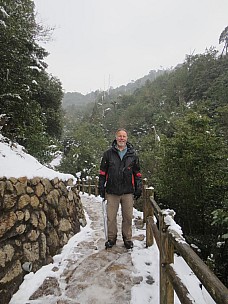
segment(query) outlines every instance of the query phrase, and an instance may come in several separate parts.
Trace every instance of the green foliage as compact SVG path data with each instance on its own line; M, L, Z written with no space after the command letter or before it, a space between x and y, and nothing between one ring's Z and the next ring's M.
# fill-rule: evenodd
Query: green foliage
M225 54L227 54L228 42L228 27L227 25L221 34L219 38L219 44L224 43L224 47L222 53L223 54L225 50Z
M40 106L42 110L42 114L44 121L45 132L51 137L60 139L62 134L63 122L63 112L61 102L63 96L62 85L60 81L55 77L48 75L45 71L39 74L38 79L39 83L34 91L33 96Z
M1 23L0 40L0 55L1 59L0 74L0 114L5 114L8 119L7 123L2 130L3 135L25 146L27 150L41 161L47 160L48 149L49 143L52 138L60 138L62 131L62 118L61 101L63 94L61 84L57 79L47 74L45 70L47 66L44 62L44 58L49 54L41 47L36 43L43 28L36 24L34 12L34 3L30 0L20 0L18 1L3 1L1 5L0 18Z
M213 226L217 226L220 233L219 234L220 238L224 240L228 240L228 208L224 209L217 209L212 212L213 218L212 224Z
M184 118L180 118L175 121L176 130L172 138L162 140L160 151L160 158L159 169L157 173L157 190L164 201L172 208L176 211L178 219L186 234L208 234L211 230L210 224L212 219L210 214L216 208L221 207L225 197L226 191L225 165L226 161L224 157L225 149L223 141L218 137L213 129L210 119L206 116L199 115L198 113L189 113ZM192 225L193 221L196 224Z
M228 281L227 275L228 263L228 207L227 198L226 198L223 209L217 209L212 212L213 218L212 224L216 229L216 242L213 249L214 257L214 270L219 277L224 283L227 287ZM222 263L220 262L223 261Z
M82 123L80 124L75 124L74 128L70 131L65 139L64 152L64 156L58 169L66 173L70 173L74 175L80 172L82 177L91 176L97 176L99 173L99 167L101 158L103 153L106 148L107 150L107 144L103 136L103 130L98 126L92 124L86 123Z

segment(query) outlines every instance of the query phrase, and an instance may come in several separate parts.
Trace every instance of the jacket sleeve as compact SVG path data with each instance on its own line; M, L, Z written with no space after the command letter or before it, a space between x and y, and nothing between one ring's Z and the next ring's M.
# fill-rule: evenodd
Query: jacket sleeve
M142 191L142 175L140 171L139 159L137 155L136 157L135 164L134 163L133 171L135 186L135 193L137 193L137 194L141 195Z
M98 189L99 193L103 198L104 196L105 191L106 175L107 177L108 164L107 153L104 153L101 161L99 175Z

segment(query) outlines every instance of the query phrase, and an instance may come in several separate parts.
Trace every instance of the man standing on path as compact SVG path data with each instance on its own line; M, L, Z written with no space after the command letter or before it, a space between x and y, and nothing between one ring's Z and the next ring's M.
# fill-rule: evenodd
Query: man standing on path
M111 248L116 244L117 234L117 215L119 204L121 204L122 216L122 235L125 247L129 249L133 248L132 235L133 198L137 199L141 196L142 190L142 180L140 171L139 160L133 147L128 141L127 131L122 128L117 130L116 135L111 148L104 152L100 167L99 180L99 193L101 197L107 199L107 209L108 231L108 239L105 244L106 249Z

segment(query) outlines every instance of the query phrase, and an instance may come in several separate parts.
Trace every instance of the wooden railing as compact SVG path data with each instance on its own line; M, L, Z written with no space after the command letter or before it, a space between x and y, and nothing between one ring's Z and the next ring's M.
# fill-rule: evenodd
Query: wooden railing
M228 290L222 283L192 249L186 242L182 235L178 233L175 228L174 214L174 210L161 210L154 199L154 192L152 188L147 186L144 180L144 208L143 212L144 216L144 221L146 224L146 246L151 246L155 238L160 254L160 304L174 304L174 289L181 303L185 304L196 303L191 300L190 295L186 287L176 273L174 267L174 249L183 258L208 292L217 304L228 304Z
M93 178L89 177L80 179L78 177L76 187L79 192L85 193L85 192L89 194L89 195L94 194L96 196L98 196L98 177Z
M143 202L143 220L146 225L146 246L148 247L153 245L155 238L160 254L160 304L174 304L174 290L182 304L192 304L196 302L192 299L187 288L183 283L175 271L174 266L174 251L178 253L186 262L208 292L217 304L228 304L228 289L223 284L193 250L185 240L181 234L175 229L174 212L173 210L161 210L154 199L154 191L153 187L148 187L146 178L144 179L143 192L142 196ZM85 192L92 194L98 195L98 177L92 184L92 179L78 180L77 186L79 191Z

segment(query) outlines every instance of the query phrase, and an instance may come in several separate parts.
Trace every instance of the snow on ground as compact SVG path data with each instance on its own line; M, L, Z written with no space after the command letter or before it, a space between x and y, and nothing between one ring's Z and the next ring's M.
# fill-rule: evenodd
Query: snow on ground
M159 303L159 253L156 244L149 248L145 248L145 241L136 240L134 242L134 247L131 256L134 267L133 278L142 276L142 281L132 287L131 294L131 304ZM22 146L13 144L0 135L0 160L1 176L10 177L19 177L26 176L30 178L37 176L51 179L58 177L63 180L74 178L72 175L60 173L46 167L39 163L36 159L25 152ZM81 231L70 239L68 243L63 247L62 252L54 257L54 262L43 267L35 273L31 272L24 277L24 281L19 290L13 297L10 304L21 304L30 303L28 300L30 295L37 289L46 277L53 276L53 266L57 265L59 270L54 273L56 278L60 278L72 253L73 248L80 242L88 240L93 231L88 214L86 212L87 222L86 227L81 227ZM196 303L201 304L213 304L215 303L204 289L200 288L200 283L191 270L181 257L175 256L175 269L178 274L183 280L190 292ZM89 196L95 213L98 205L101 204L101 197ZM134 227L133 232L134 238L139 234L145 233L145 229L138 229ZM134 209L134 218L142 217L142 213ZM175 295L175 304L180 303ZM84 199L86 198L87 194L84 194ZM31 303L41 303L32 301Z
M86 212L87 226L81 228L80 232L71 238L68 243L63 248L61 253L55 256L52 263L43 267L35 273L32 272L24 276L24 281L21 285L19 291L12 297L10 304L35 304L56 303L56 299L53 294L53 303L50 294L47 303L45 298L34 300L29 300L29 298L39 287L43 282L45 278L54 276L58 281L63 281L62 276L68 266L69 260L73 258L75 263L77 263L77 258L80 259L80 252L75 256L74 250L80 242L87 243L91 243L91 237L97 233L92 227L91 220ZM130 253L134 269L132 273L132 278L141 278L137 284L134 284L131 290L131 301L126 303L133 304L159 303L159 252L156 244L148 248L145 247L145 240L137 240L137 236L141 235L146 233L145 227L138 229L133 224L133 230L134 248ZM175 269L186 285L190 293L190 297L194 299L196 304L214 304L214 302L205 290L200 288L200 283L191 270L182 258L175 256ZM99 208L101 213L101 198L86 194L81 194L82 202L90 206L91 211L92 209L95 214ZM90 303L103 303L104 296L104 289L96 288L97 298L101 299ZM134 218L142 218L142 213L134 209ZM88 304L88 298L94 296L94 294L89 295L87 290L86 301L79 304ZM181 303L175 294L175 304ZM58 268L58 271L53 272L52 268ZM102 223L101 214L97 214ZM104 248L98 248L98 251L104 251ZM105 235L103 231L98 232ZM117 217L120 217L121 211ZM107 255L111 253L106 251ZM88 289L93 293L92 289ZM77 267L77 272L80 270ZM94 260L94 263L98 262ZM109 303L115 303L111 301Z
M8 178L13 177L17 178L24 176L28 178L38 177L37 176L46 178L51 179L57 177L62 180L66 180L75 177L70 174L64 174L53 170L45 166L38 162L35 158L30 155L26 153L24 147L18 144L12 142L5 138L0 134L0 173L2 178L4 176Z

